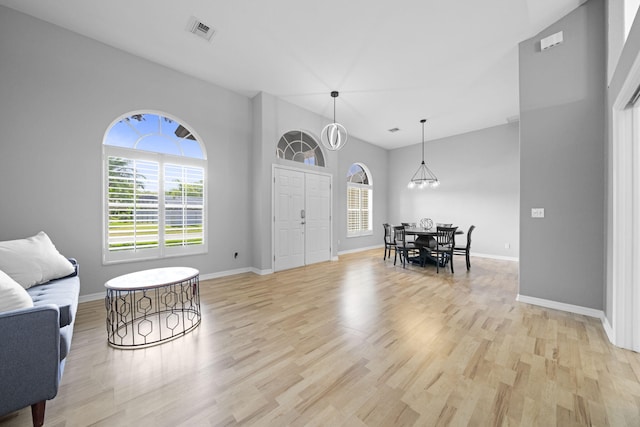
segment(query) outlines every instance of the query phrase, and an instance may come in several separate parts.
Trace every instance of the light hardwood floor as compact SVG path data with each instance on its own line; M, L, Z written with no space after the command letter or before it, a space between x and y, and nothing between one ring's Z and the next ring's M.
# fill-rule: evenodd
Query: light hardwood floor
M116 350L106 345L105 310L102 301L83 303L79 307L73 343L58 396L47 404L46 426L226 426L230 425L417 426L571 426L575 425L640 426L640 355L610 345L598 320L516 302L518 265L513 262L473 258L471 272L466 273L463 257L456 257L456 274L411 266L406 269L382 260L382 249L341 256L340 260L264 276L246 274L201 282L203 322L195 331L179 339L148 349ZM2 419L0 427L30 425L30 410L25 409Z

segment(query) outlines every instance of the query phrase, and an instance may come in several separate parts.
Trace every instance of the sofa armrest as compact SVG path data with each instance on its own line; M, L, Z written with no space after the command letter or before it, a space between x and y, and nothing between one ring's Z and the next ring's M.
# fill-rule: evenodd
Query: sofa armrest
M54 305L44 305L31 308L0 313L0 383L2 388L11 393L4 393L0 403L0 416L44 400L49 400L56 396L59 382L60 345L59 309Z

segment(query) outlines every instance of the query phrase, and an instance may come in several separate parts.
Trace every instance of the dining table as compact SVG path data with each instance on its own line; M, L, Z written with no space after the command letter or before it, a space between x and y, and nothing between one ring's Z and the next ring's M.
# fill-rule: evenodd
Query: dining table
M437 236L437 228L435 227L430 228L414 227L405 227L405 235L412 235L416 236L414 243L420 250L420 259L413 261L422 265L425 265L427 260L429 263L436 264L437 260L431 253L433 248L435 248L436 244L435 236ZM457 229L455 233L457 235L465 234L463 230Z

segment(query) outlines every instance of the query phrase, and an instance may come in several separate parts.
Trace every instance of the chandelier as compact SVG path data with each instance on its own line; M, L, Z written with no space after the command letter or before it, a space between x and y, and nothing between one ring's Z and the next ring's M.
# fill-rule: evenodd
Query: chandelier
M424 148L425 144L424 137L424 126L426 122L426 119L421 119L420 122L422 125L422 161L418 169L413 176L408 185L408 189L416 188L422 189L428 186L432 188L437 187L440 183L435 175L426 165L424 159Z
M333 122L324 127L321 133L321 142L326 148L332 151L336 151L344 147L347 141L347 132L343 125L336 123L335 116L335 100L339 95L339 91L332 91L331 96L334 102L334 109Z

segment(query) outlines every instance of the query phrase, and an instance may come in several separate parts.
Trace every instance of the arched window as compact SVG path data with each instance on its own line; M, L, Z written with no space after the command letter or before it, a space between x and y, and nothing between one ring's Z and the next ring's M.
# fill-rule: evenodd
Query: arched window
M277 157L306 164L324 167L325 163L322 151L316 140L310 135L302 131L290 131L284 134L280 139L277 146L276 153Z
M366 166L360 163L355 163L351 165L347 174L347 236L359 236L372 234L372 182L371 175Z
M123 116L114 122L106 132L103 143L104 171L104 232L103 261L107 263L201 253L207 251L206 226L206 156L204 147L194 132L180 121L163 114L143 112Z

